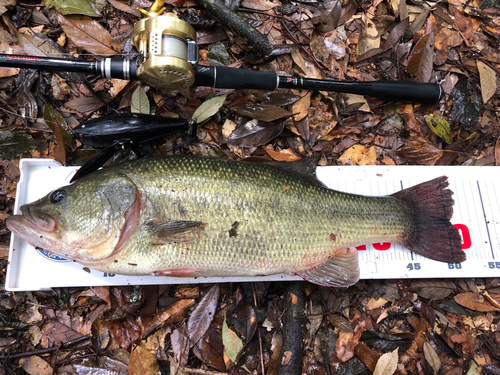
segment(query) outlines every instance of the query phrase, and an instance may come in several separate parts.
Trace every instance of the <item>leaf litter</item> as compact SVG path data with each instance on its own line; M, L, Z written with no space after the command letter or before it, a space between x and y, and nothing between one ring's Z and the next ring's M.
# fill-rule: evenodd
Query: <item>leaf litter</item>
M87 76L91 87L74 75L0 68L0 243L5 250L10 238L3 221L12 213L20 156L74 160L89 151L68 138L70 129L85 120L102 116L109 108L146 113L191 119L197 108L206 118L199 130L200 143L170 151L237 158L253 156L276 160L298 160L314 153L321 154L321 165L359 164L422 165L500 165L498 112L500 59L498 53L498 1L451 2L432 4L394 0L373 2L335 1L324 2L245 2L243 15L278 44L289 43L271 58L260 61L240 38L221 29L196 29L208 43L200 45L200 60L258 70L273 70L280 74L346 80L396 79L443 83L446 94L438 106L392 103L373 98L323 92L278 91L271 93L204 88L168 93L130 83ZM56 373L165 373L165 368L177 373L278 373L280 366L297 353L281 352L286 283L265 283L182 286L62 288L55 291L0 293L0 355L3 366L0 373L25 372L29 374ZM311 374L394 373L499 374L500 278L458 280L411 280L361 281L346 290L335 290L304 284L307 327L301 372ZM129 39L132 26L139 18L135 2L110 1L111 6L102 7L101 2L55 0L38 7L12 1L1 2L0 51L10 53L62 57L67 53L79 58L93 60L123 52L133 54ZM200 11L194 1L167 1L168 11L194 13ZM158 154L172 149L182 135L174 135L155 149ZM214 23L201 12L196 16L204 26ZM0 259L3 279L7 259Z

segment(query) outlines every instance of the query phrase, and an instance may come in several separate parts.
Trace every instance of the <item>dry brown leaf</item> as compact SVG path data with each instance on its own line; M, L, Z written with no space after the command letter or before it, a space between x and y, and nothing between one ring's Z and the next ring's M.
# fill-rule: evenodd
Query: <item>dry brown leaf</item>
M64 16L58 13L57 18L64 31L75 44L96 55L111 56L121 51L120 46L115 43L109 32L100 25L97 21L85 16L79 16L75 15L71 16Z
M403 147L400 152L401 152L402 156L412 163L422 165L434 165L437 161L443 155L443 150L438 148L431 142L416 132L412 132L408 141Z
M368 303L366 307L367 310L369 311L380 307L384 305L388 302L387 300L383 298L379 298L377 299L371 298Z
M375 368L372 375L392 375L396 371L398 362L398 347L394 351L387 353L383 354L378 360L376 364Z
M358 144L349 148L340 156L338 160L341 164L346 165L375 165L377 155L374 146L368 147Z
M264 147L264 149L269 156L274 160L279 161L294 161L302 159L302 156L296 153L291 149L290 148L279 151L275 151L272 145L268 144L268 145Z
M463 14L463 11L455 7L451 6L449 8L450 15L453 17L453 22L457 31L461 34L466 45L470 47L474 45L474 37L475 31L471 19Z
M190 307L194 305L195 301L194 299L183 299L178 301L166 309L156 314L144 331L144 337L150 333L161 325L170 322L176 321L183 318L186 312Z
M218 283L210 288L209 290L198 303L196 307L190 315L187 325L187 332L190 342L190 346L194 345L204 336L210 325L215 315L215 313L218 303L220 291Z
M140 346L136 346L131 350L128 366L128 373L131 375L159 375L161 372L157 361L154 355L148 350Z
M500 164L500 139L497 139L496 143L495 144L495 163L498 167Z
M108 0L108 1L112 6L121 11L127 13L131 14L137 17L141 17L141 13L135 8L131 7L128 5L117 0Z
M436 53L434 59L434 64L438 65L442 65L446 62L448 58L449 50L454 47L459 46L462 42L463 39L457 31L453 30L444 27L435 35L435 41L434 45Z
M299 121L301 120L308 115L309 108L311 103L311 96L312 92L308 92L307 94L302 97L297 101L291 105L290 112L293 113L293 117L294 121Z
M380 47L380 37L376 26L372 20L364 13L362 20L363 19L364 26L360 34L356 50L356 56L359 57L369 51Z
M29 357L19 359L19 363L22 367L24 371L31 375L52 375L54 371L52 368L45 360L38 356L31 356Z
M354 329L354 333L344 332L343 331L339 332L339 336L335 345L336 354L340 362L344 362L348 360L353 357L354 353L354 349L357 345L361 336L361 334L365 331L366 323L363 319L362 321L358 322Z
M419 82L429 82L432 73L434 52L434 33L430 33L422 37L417 43L410 54L407 67L407 71L415 76Z
M439 370L441 366L441 362L437 353L436 352L428 342L424 342L423 349L424 354L424 358L427 362L433 371L433 375L437 375Z
M487 103L489 100L495 93L497 89L497 77L495 71L488 66L488 65L481 61L477 61L477 65L479 73L480 79L481 88L481 92L483 100L483 103Z
M430 279L426 280L412 280L409 290L413 292L424 298L429 299L441 299L445 298L454 291L456 287L454 283L449 280L443 279Z
M454 298L457 303L465 307L475 311L486 312L495 311L499 311L500 309L494 306L490 303L481 295L477 293L467 292L466 293L462 293L455 296Z
M277 0L273 1L265 0L243 0L241 4L241 6L245 7L245 8L257 10L265 11L275 8L273 7L281 6L281 2Z

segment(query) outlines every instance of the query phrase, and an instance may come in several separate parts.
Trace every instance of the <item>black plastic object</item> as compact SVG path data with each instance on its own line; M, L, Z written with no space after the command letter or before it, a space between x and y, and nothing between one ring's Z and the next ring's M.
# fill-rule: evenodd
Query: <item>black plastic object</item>
M278 77L275 72L261 71L256 71L241 69L225 67L204 66L198 65L195 71L195 81L193 85L194 87L201 86L205 86L217 88L234 89L252 89L272 91L278 88Z
M110 146L116 142L126 142L141 143L164 137L171 134L187 131L189 127L186 120L179 118L173 118L133 113L118 113L84 122L73 129L73 136L86 145L97 148L105 148Z
M118 113L112 115L103 117L85 122L79 125L73 129L73 136L86 145L97 148L102 148L104 149L86 162L76 173L73 177L70 182L72 182L93 172L100 168L108 160L122 147L134 147L139 144L189 130L190 124L184 119L169 118L165 117L131 113ZM196 130L195 125L192 130Z

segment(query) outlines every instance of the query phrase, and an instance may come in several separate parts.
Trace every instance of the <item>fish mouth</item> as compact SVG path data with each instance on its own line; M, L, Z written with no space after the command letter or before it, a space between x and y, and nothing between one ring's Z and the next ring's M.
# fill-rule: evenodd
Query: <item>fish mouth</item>
M38 210L34 210L27 205L20 206L21 215L14 215L24 217L26 222L34 229L37 229L47 233L53 233L57 228L57 221L51 216Z

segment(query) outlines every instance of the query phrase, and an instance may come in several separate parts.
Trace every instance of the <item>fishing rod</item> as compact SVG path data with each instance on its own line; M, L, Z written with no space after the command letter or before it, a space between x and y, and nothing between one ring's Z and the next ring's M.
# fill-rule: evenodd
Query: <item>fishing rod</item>
M57 58L17 55L0 54L0 66L7 67L36 69L56 72L61 71L100 75L106 78L143 81L150 86L161 89L174 90L202 86L225 89L252 89L273 91L279 88L312 90L349 93L375 97L387 100L417 102L424 104L436 104L441 98L443 90L439 84L404 81L340 81L283 76L267 71L255 71L226 67L198 65L198 48L195 29L186 22L181 20L173 13L164 13L163 0L156 0L149 11L139 10L148 16L140 20L134 26L132 36L133 43L139 52L139 57L134 59L112 57L97 61L70 60Z

